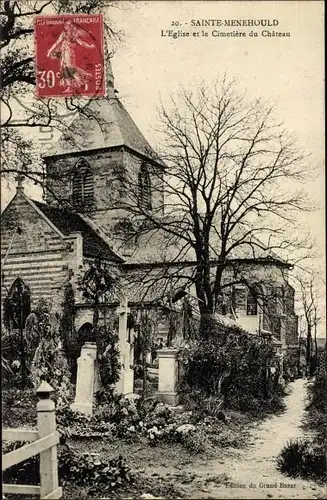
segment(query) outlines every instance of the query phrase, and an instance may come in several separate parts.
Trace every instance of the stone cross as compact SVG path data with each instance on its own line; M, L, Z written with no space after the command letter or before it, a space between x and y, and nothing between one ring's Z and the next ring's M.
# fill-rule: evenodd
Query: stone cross
M130 310L128 306L128 302L127 297L124 296L120 303L120 304L116 311L119 316L119 346L120 354L122 369L127 370L129 369L129 362L130 364L129 355L129 350L127 344L127 317Z
M119 307L115 310L119 316L119 339L120 361L121 363L120 378L116 385L116 389L119 393L124 395L128 394L133 393L134 376L134 372L130 368L131 351L130 346L127 340L128 336L127 327L127 317L130 310L128 306L128 301L125 296L121 301Z
M17 191L22 191L24 190L23 183L24 177L21 173L17 173L19 174L15 177L15 181L17 182L17 188L16 186Z

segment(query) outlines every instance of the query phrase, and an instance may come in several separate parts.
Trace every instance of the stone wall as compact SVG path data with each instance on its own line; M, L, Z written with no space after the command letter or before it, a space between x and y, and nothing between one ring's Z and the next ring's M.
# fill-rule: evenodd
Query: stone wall
M3 278L2 297L4 297L16 278L20 277L30 287L32 307L40 298L53 299L72 272L76 272L79 263L78 254L81 247L81 235L71 238L61 237L57 231L46 222L40 214L25 198L22 194L18 193L14 199L4 212L2 218L1 259L3 260L12 240L13 242L10 251L2 268ZM17 227L21 227L21 234L17 234L13 237Z
M49 189L47 203L55 203L57 199L68 204L72 204L72 175L75 165L83 158L88 162L92 170L94 186L94 203L92 207L88 207L85 211L106 234L110 234L115 223L128 215L122 210L112 210L113 205L118 202L123 203L125 199L129 204L137 202L138 186L138 172L145 159L121 147L111 149L85 152L81 155L75 153L70 155L58 157L47 158L46 163L48 178L47 184ZM153 190L152 203L154 209L163 204L163 194L162 189L158 190L159 177L153 174L155 167L146 162L148 166Z
M123 153L120 147L112 150L90 151L79 154L75 154L59 157L48 158L46 164L48 179L47 184L50 191L47 196L47 202L52 203L56 201L51 194L51 190L61 202L72 203L72 173L75 166L79 160L84 159L88 162L92 170L94 185L94 199L95 201L92 212L97 211L106 211L112 203L113 197L118 195L121 190L121 184L118 179L123 177Z

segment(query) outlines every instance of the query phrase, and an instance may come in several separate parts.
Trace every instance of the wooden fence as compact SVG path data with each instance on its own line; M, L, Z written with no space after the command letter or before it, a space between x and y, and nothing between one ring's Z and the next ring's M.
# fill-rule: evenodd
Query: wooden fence
M2 456L2 471L6 469L38 454L40 455L40 486L28 485L3 484L3 493L25 495L39 495L42 500L53 499L58 499L62 498L62 489L59 485L58 474L57 447L59 440L59 435L56 430L55 411L55 405L51 398L52 388L47 382L43 381L37 391L39 398L37 405L37 430L15 429L2 429L2 441L25 441L29 443Z

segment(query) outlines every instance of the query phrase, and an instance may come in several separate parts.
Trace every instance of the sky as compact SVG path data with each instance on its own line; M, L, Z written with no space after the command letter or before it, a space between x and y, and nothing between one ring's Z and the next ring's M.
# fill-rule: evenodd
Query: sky
M323 51L324 5L319 1L220 1L144 1L133 2L120 1L116 7L107 9L106 15L116 29L122 31L122 41L114 45L115 53L112 60L115 83L120 97L136 123L154 148L158 138L156 131L157 119L156 107L160 102L167 103L169 96L181 86L188 87L204 80L209 82L226 73L230 77L235 77L241 89L246 90L249 99L260 97L265 101L276 103L278 116L284 122L285 127L297 136L300 147L312 155L307 166L313 165L317 170L316 179L308 175L307 189L321 208L314 213L304 215L303 226L309 228L315 239L320 258L316 263L324 275L325 236L324 207L324 55ZM223 23L232 21L267 20L278 26L267 27L257 26L227 26ZM206 27L192 26L192 20L220 20L221 26ZM236 32L244 32L247 36L212 36L218 32ZM169 30L190 34L174 38L168 35ZM268 36L267 32L289 33L291 36ZM6 201L12 196L12 191L2 192ZM257 37L250 36L251 31L259 33ZM209 35L202 37L202 30Z
M260 97L265 101L275 103L278 117L284 122L286 128L296 136L300 147L312 156L307 164L316 168L315 179L309 173L306 188L320 209L303 215L303 229L309 229L316 242L318 258L310 263L325 277L325 201L324 87L324 4L319 1L291 1L252 2L222 1L139 1L132 5L121 1L122 7L108 10L108 14L115 27L123 31L123 42L116 46L112 63L116 87L121 98L140 129L154 147L158 138L156 131L157 115L156 108L160 102L167 103L170 95L176 92L180 86L187 87L203 80L209 82L224 74L236 79L241 89L246 91L250 100ZM275 27L191 27L192 20L227 20L269 20L279 24ZM325 287L321 282L322 290L320 300L321 319L317 334L324 335L326 326L324 301ZM213 36L214 30L221 32L241 31L246 33L245 37L231 37ZM161 34L167 34L167 30L189 32L191 36L170 37ZM290 33L287 37L262 36L262 31ZM250 36L251 31L258 32L258 37ZM193 36L193 32L200 32L199 36ZM202 31L207 32L208 36L202 36Z
M261 96L265 101L276 103L277 116L284 121L285 127L296 135L300 147L312 155L307 166L313 165L317 170L316 179L308 178L307 188L321 209L313 214L306 215L306 220L316 238L320 253L324 254L324 104L323 1L292 1L283 2L177 1L119 2L123 7L107 10L115 27L123 31L123 42L116 46L112 63L116 87L121 98L135 121L152 145L156 145L157 107L161 100L166 104L169 96L181 86L188 86L204 80L209 82L225 73L230 77L235 77L241 89L246 90L250 100ZM278 26L267 30L290 33L290 37L262 37L261 32L267 28L235 27L191 27L191 21L204 19L235 20L277 20ZM212 37L212 31L241 31L246 33L247 37ZM190 32L190 37L174 38L160 35L163 30ZM249 37L251 31L258 32L259 37ZM202 37L202 29L208 33L208 37ZM200 31L200 36L193 37L193 33ZM171 24L181 23L177 28Z

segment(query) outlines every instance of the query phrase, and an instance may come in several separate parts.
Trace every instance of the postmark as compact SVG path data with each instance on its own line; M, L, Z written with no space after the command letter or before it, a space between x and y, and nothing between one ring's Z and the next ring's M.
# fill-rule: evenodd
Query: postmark
M65 98L77 96L94 98L105 96L105 70L103 24L103 15L81 15L58 15L36 16L34 22L35 52L36 84L36 95L41 98L61 97Z

